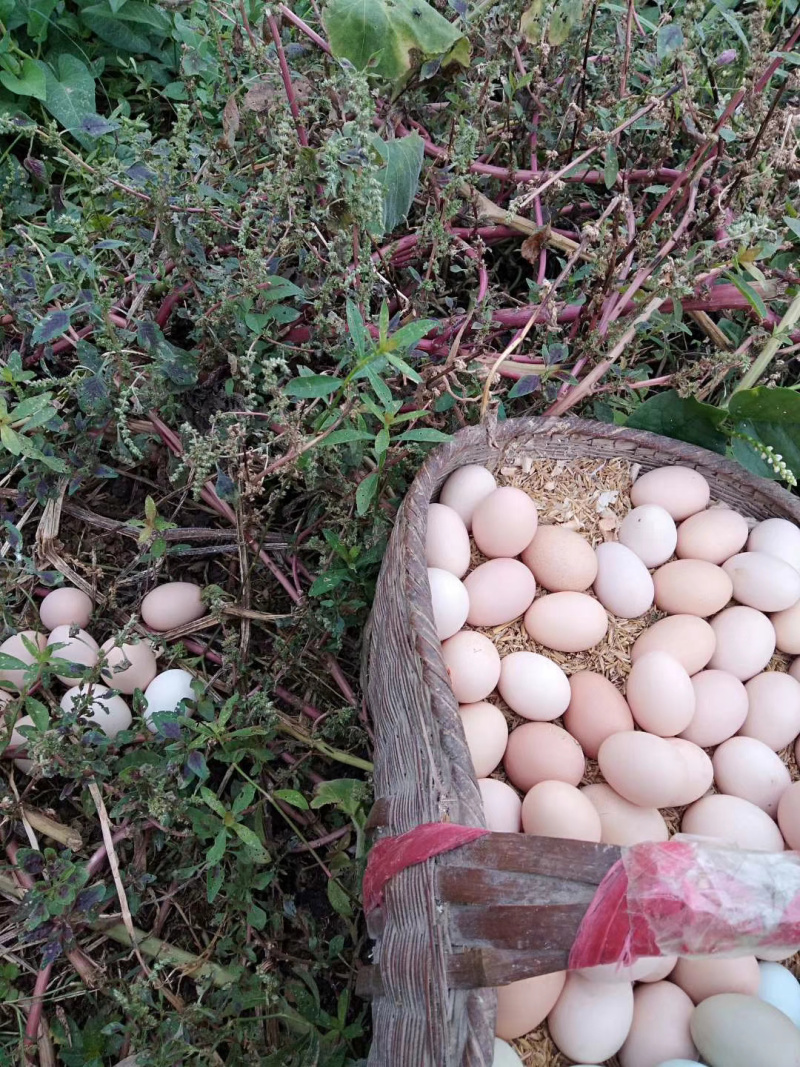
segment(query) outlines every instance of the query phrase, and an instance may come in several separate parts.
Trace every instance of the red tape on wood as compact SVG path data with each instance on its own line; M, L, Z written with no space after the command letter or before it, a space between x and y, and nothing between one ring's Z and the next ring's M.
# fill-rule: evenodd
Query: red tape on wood
M383 839L377 842L371 850L363 880L362 893L365 912L368 914L382 903L384 889L389 880L405 869L443 853L453 850L488 833L485 828L471 827L448 823L423 824L404 834Z

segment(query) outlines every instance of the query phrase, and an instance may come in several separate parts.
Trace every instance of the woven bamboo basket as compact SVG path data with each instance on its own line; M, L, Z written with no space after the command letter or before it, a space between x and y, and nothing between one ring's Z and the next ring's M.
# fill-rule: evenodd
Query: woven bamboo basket
M358 991L372 998L374 1035L369 1067L491 1067L496 999L493 987L519 977L563 969L579 918L619 850L610 846L492 834L466 847L406 868L387 884L382 905L367 918L374 943L373 962L359 974ZM713 497L761 519L780 515L800 524L800 502L783 489L714 453L654 434L575 419L529 418L467 428L430 454L403 501L385 557L365 638L363 681L375 732L375 803L369 823L377 838L403 834L425 823L445 822L485 827L482 803L433 623L425 560L427 510L448 476L461 465L476 463L495 471L526 456L532 459L623 458L646 469L675 463L698 469L710 483ZM508 940L509 907L517 907L525 937Z

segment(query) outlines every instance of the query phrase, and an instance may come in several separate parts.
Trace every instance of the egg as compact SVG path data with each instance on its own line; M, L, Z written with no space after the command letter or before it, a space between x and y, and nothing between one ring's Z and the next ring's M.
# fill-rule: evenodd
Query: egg
M201 598L202 590L198 585L188 582L172 582L156 587L143 598L140 611L143 622L154 631L163 632L188 624L202 617L205 611Z
M788 520L780 518L770 518L759 523L751 530L748 540L747 546L750 551L754 551L777 557L791 566L796 570L800 571L800 529L793 523Z
M46 595L41 603L39 611L43 626L50 631L61 625L69 625L83 628L87 626L91 617L93 606L92 600L85 592L73 587L63 587L54 590Z
M731 578L724 569L707 562L699 560L682 559L668 563L656 570L653 576L656 606L662 611L672 614L696 615L704 618L716 614L730 601L733 587Z
M491 1067L524 1067L522 1061L512 1047L500 1038L495 1038L492 1063Z
M609 680L599 673L588 671L579 671L569 677L570 693L570 703L564 715L564 726L577 739L587 756L596 759L599 748L603 741L614 733L633 730L634 726L633 716L623 696Z
M788 847L794 851L800 851L800 782L793 782L781 795L778 806L777 819L779 827Z
M788 1017L796 1027L800 1028L800 984L795 976L786 968L777 963L771 962L760 962L758 966L759 970L759 986L756 994L760 1000L770 1004Z
M674 967L678 957L670 956L668 957L643 957L628 965L617 963L596 966L591 968L580 969L576 972L593 981L618 981L645 982L660 981L669 975Z
M759 961L782 962L790 959L796 954L794 948L779 947L777 948L759 948L756 952L756 956Z
M663 738L647 733L635 731L612 735L602 743L598 755L600 769L607 783L626 800L643 807L664 808L688 804L705 794L713 779L713 767L707 755L695 746L690 746L692 753L682 747L690 743L671 738Z
M681 832L725 841L741 849L756 851L779 852L784 850L783 838L773 820L763 811L751 803L738 797L720 794L713 794L704 797L685 809L681 824Z
M771 615L770 619L775 630L777 648L782 652L795 656L800 654L800 600L795 605Z
M653 580L643 562L628 548L616 542L608 542L600 545L595 549L598 569L593 588L598 599L608 611L621 618L636 618L645 613L653 604L654 594Z
M563 990L548 1018L548 1028L554 1044L565 1056L573 1060L599 1063L612 1057L623 1045L631 1026L633 1015L633 990L630 982L599 983L591 981L574 972L569 972Z
M441 490L439 499L440 503L453 509L460 517L469 531L471 529L473 513L476 507L482 500L496 489L496 480L489 470L479 465L465 465L455 471L448 477Z
M83 684L69 689L61 698L60 705L65 712L78 714L88 721L96 724L104 734L113 739L121 732L130 728L132 721L131 711L123 698L112 692L104 685L87 685Z
M56 675L63 684L70 685L98 664L99 649L95 640L85 630L77 629L74 636L70 636L71 630L76 630L68 625L63 625L55 628L50 634L47 640L48 646L62 645L62 647L53 649L53 659L62 662L61 666L65 673Z
M656 505L643 505L632 510L625 516L618 530L618 541L637 555L647 568L657 567L666 562L674 553L677 541L677 530L674 520L664 508Z
M536 533L538 518L536 506L531 498L522 490L511 487L500 487L488 495L478 504L473 513L472 532L476 545L488 558L517 556L526 548Z
M468 532L458 513L445 505L433 503L429 505L427 516L426 543L426 567L445 570L460 578L467 572L470 562L471 552Z
M781 559L763 553L748 551L733 556L723 564L723 568L729 575L733 584L733 595L741 604L766 612L778 612L794 606L800 597L800 573Z
M657 468L640 475L631 488L631 501L635 507L648 504L662 506L677 523L702 510L707 506L710 498L710 488L705 478L698 472L690 468L679 466Z
M469 610L469 597L466 587L453 573L439 568L428 568L427 572L431 595L432 610L437 636L440 640L445 640L459 631L466 621Z
M633 644L631 651L631 659L634 663L642 656L650 652L657 651L666 653L679 661L689 675L693 675L702 670L712 657L716 643L716 637L710 624L702 618L688 614L675 614L657 621L640 635Z
M558 665L544 656L524 650L511 653L503 657L497 686L501 695L510 708L524 718L539 721L550 721L561 716L569 705L571 693L568 678Z
M629 1034L619 1054L620 1067L655 1067L667 1057L691 1057L696 1051L690 1032L690 1021L694 1008L691 1000L684 991L672 982L662 981L638 987L634 993L633 1018Z
M157 661L152 645L147 641L126 642L119 646L115 644L115 639L111 638L101 646L101 662L105 663L101 671L102 678L109 685L125 694L131 694L137 689L144 690L157 674Z
M499 708L488 702L483 701L470 704L464 704L459 707L459 715L463 726L475 773L477 778L486 778L493 772L502 759L508 739L508 728L506 720Z
M710 668L726 671L742 681L752 678L768 664L775 650L775 630L766 615L748 607L736 605L725 609L710 622L716 638L715 650L709 662Z
M521 831L521 799L512 787L500 780L489 778L478 779L478 785L482 799L486 824L488 829L494 832L516 833Z
M552 592L572 591L583 592L591 586L595 579L597 571L597 560L594 550L587 540L575 531L565 526L549 525L538 525L535 536L522 553L522 560L530 569L539 585Z
M636 722L642 729L663 737L674 736L685 730L693 718L695 707L695 696L690 677L681 664L666 652L654 651L640 657L633 665L627 679L626 694L628 705Z
M604 783L593 783L583 787L582 792L594 806L600 818L601 826L601 834L600 841L605 844L627 846L647 841L661 842L669 840L669 832L666 822L656 807L648 808L633 804L614 791L610 786ZM630 980L642 980L637 977Z
M748 526L742 515L732 509L720 507L715 507L695 514L687 519L678 527L676 553L679 558L700 560L719 565L742 549L748 537Z
M34 655L26 646L25 642L43 651L47 643L45 635L27 630L7 638L0 645L0 654L11 657L28 666L34 664ZM6 690L21 691L26 687L26 670L10 667L0 669L0 682ZM33 672L29 679L27 688L34 684L37 672Z
M522 824L524 832L533 835L598 842L601 838L601 821L595 807L577 788L562 781L548 780L534 785L527 793L522 804Z
M605 609L597 600L583 593L564 591L540 597L533 602L526 612L524 621L525 629L533 641L547 648L565 652L576 652L588 650L600 642L607 632L608 618Z
M695 713L688 727L679 736L703 748L712 747L725 741L736 733L745 721L748 711L748 697L744 684L730 673L717 670L706 670L693 675L691 680L695 695Z
M193 676L183 669L170 669L157 675L144 691L144 717L149 730L156 733L159 727L153 721L153 716L169 713L191 714L191 710L182 706L184 701L193 702L198 699L192 688Z
M585 770L585 759L579 744L563 729L551 723L537 723L524 723L510 732L503 763L507 776L516 787L526 793L537 783L549 780L560 780L576 787L581 780Z
M557 1001L565 985L566 972L562 971L523 979L497 988L497 1014L495 1030L497 1036L506 1040L512 1040L522 1036L534 1029L545 1019Z
M712 759L716 786L719 792L747 800L763 810L772 818L777 818L778 803L782 794L791 782L789 770L777 754L761 742L751 737L742 736L729 738L717 748Z
M704 1060L713 1067L797 1067L800 1062L800 1032L782 1012L757 998L734 993L727 993L710 997L697 1006L690 1021L690 1028L693 1040Z
M442 643L442 656L456 700L460 703L472 703L483 700L496 687L500 674L500 657L495 646L490 639L479 633L469 630L462 630Z
M536 591L536 582L530 570L518 559L494 558L476 568L463 580L469 599L469 609L467 621L470 626L492 627L508 623L524 614L533 601Z
M747 716L739 732L744 736L757 739L776 752L793 742L800 732L800 683L788 674L772 671L757 675L745 684L749 707Z
M755 996L759 988L760 976L758 962L754 956L747 955L736 958L679 958L670 979L687 994L695 1004L720 993L739 993L749 996Z

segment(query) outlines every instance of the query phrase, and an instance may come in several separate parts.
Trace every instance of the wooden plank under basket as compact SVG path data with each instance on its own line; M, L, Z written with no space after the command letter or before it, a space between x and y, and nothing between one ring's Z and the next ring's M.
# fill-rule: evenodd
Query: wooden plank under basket
M599 883L620 852L612 846L493 833L456 850L406 869L387 884L382 906L370 915L369 930L375 941L372 965L360 972L358 990L372 999L374 1032L369 1067L487 1067L491 1066L496 1004L495 985L530 975L563 969L579 922ZM424 823L444 822L485 827L481 798L433 623L425 560L427 510L448 476L461 465L479 463L494 471L519 459L623 458L647 468L678 464L696 468L710 483L713 497L760 519L779 515L800 524L800 501L774 483L755 476L715 453L650 433L575 419L529 418L467 428L430 454L403 500L384 560L365 640L363 683L375 732L375 804L370 823L378 837L403 834Z

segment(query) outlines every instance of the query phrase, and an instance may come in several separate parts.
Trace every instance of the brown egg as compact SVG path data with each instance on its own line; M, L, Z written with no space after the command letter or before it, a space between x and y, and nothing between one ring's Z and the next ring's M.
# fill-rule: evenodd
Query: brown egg
M638 658L628 675L626 687L626 700L636 723L643 729L663 737L675 736L688 727L695 711L695 697L690 677L679 662L667 653L654 651Z
M667 653L680 662L689 675L693 675L706 666L713 654L716 644L714 631L708 622L694 615L676 614L657 621L638 637L631 650L631 659L634 663L645 654L656 651Z
M41 651L46 647L47 639L44 634L26 630L8 638L0 644L0 653L11 657L28 666L34 663L34 656L25 646L23 639L37 646ZM0 681L5 689L21 691L25 683L25 673L23 669L0 669Z
M524 1035L537 1027L550 1012L561 994L566 980L566 972L562 971L520 980L498 988L497 993L497 1016L495 1032L497 1036L505 1040L513 1040Z
M783 851L784 843L780 832L774 822L763 810L741 798L722 794L713 794L701 798L686 808L681 823L681 832L725 841L743 850L777 852Z
M144 691L157 673L156 657L151 644L147 641L127 642L118 647L115 643L115 639L111 638L101 646L102 657L106 665L101 671L101 676L107 684L125 694L131 694L137 689Z
M749 996L757 997L760 983L760 974L756 957L746 955L741 957L727 958L679 958L670 979L687 994L696 1005L708 997L723 993L739 993Z
M205 611L201 598L202 590L197 584L186 582L171 582L157 587L145 596L141 604L141 616L144 623L154 631L163 632L185 625L202 617Z
M601 674L590 671L580 671L570 676L569 681L571 697L569 706L564 714L564 726L580 744L588 757L596 759L600 746L605 739L615 733L634 730L634 720L625 698L613 684Z
M715 507L698 513L686 519L678 529L676 554L680 558L702 560L719 565L742 549L748 538L748 528L745 519L737 512L729 508Z
M60 625L72 625L82 628L87 626L91 617L93 606L91 598L85 592L73 587L64 587L53 590L42 600L39 611L42 623L46 630L51 631Z
M532 541L522 552L522 560L532 571L537 582L544 588L552 592L571 591L583 592L592 585L597 573L597 560L592 546L581 535L565 526L539 525Z
M641 807L626 800L605 783L594 783L582 787L582 792L594 806L600 818L601 826L601 843L626 846L648 841L661 842L669 840L669 831L665 821L658 809Z
M681 521L702 510L707 506L710 496L710 488L705 478L698 472L690 468L679 466L656 468L641 475L633 484L630 495L634 507L647 504L656 504L666 509L675 521Z
M533 601L536 591L536 582L530 570L518 559L494 558L479 566L465 577L463 582L469 597L468 626L490 627L506 624L523 615Z
M783 652L795 656L800 654L800 599L795 605L771 615L770 619L775 630L777 648Z
M535 785L542 781L553 780L563 781L576 787L581 780L585 770L585 760L580 745L566 731L551 723L524 723L511 731L504 757L504 768L509 779L516 787L526 793Z
M701 560L680 559L667 564L655 571L653 577L656 607L670 614L685 614L707 617L721 611L731 599L733 586L730 578L722 568Z
M533 835L599 842L601 838L601 820L593 804L575 787L563 781L549 780L535 784L527 793L522 803L522 823L524 832Z
M495 645L486 636L471 630L462 630L442 643L442 655L454 694L459 703L472 703L483 700L496 687L500 674L501 661Z
M478 548L489 558L502 557L514 557L520 554L533 538L536 532L538 519L536 506L528 494L519 489L511 487L500 487L480 501L473 512L472 523L472 534Z
M531 639L547 648L565 652L576 652L588 650L600 642L607 632L608 618L605 610L598 600L580 592L564 591L540 597L533 602L525 615L524 626Z
M705 670L692 676L692 683L695 694L695 713L688 727L679 736L703 748L712 747L725 741L738 731L747 717L748 707L747 692L743 683L729 673L717 670Z
M63 625L53 629L47 640L48 645L60 645L64 646L53 650L53 658L71 665L71 668L64 668L64 674L57 674L58 679L68 686L76 684L88 670L97 665L99 649L95 640L85 630L77 629L74 637L70 636L71 626Z

